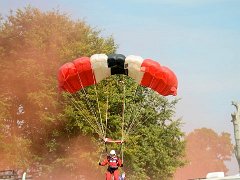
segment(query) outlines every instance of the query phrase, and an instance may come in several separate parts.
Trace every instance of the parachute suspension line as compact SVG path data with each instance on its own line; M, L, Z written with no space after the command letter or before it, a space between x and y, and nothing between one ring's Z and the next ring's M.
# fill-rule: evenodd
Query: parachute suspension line
M139 113L136 114L133 121L132 122L130 127L129 128L127 133L130 134L130 133L133 129L139 125L144 123L145 122L149 119L149 117L147 118L142 122L139 120L137 122L136 118L137 120L140 115L140 110ZM143 101L140 106L141 106L142 109L143 106Z
M95 113L90 112L93 114L93 120L89 121L89 125L92 126L93 126L94 123L96 128L97 127L98 128L100 133L99 134L98 132L99 136L103 137L103 133L101 129L101 125L99 124L97 116L96 117ZM92 106L89 107L87 104L87 108L91 110L89 111L92 111L90 107Z
M124 115L125 111L125 92L126 94L125 89L125 87L124 76L122 82L123 80L123 101L122 116L122 130L121 134L122 132L122 136L121 140L124 141L125 137L124 129L125 121L125 115L124 117L125 113Z
M76 104L76 103L73 99L75 98L73 96L70 92L71 97L70 100L71 102L75 107L78 111L78 113L80 113L89 124L97 133L97 134L101 135L101 133L97 127L98 126L94 126L92 122L87 116L82 113L82 110L78 104Z
M102 136L102 134L98 126L94 125L95 124L91 121L93 120L91 120L86 116L82 113L81 114L82 109L78 107L80 106L78 105L72 100L71 101L72 103L78 111L78 113L80 113L92 128L96 131L99 136Z
M141 124L145 123L149 118L148 116L144 121L141 122L141 121L138 122L133 126L136 127ZM131 131L129 131L129 134L131 134ZM131 130L134 129L133 127Z
M137 111L134 111L137 113L132 113L131 117L133 117L133 119L130 124L127 130L126 129L126 134L130 134L128 133L135 127L137 126L133 126L137 123L134 123L138 121L137 120L140 114L141 109L143 106L143 102L142 100ZM138 87L140 86L138 86L135 93L136 93L139 88Z
M123 163L124 160L124 155L123 150L124 152L123 147L123 143L121 143L121 150L120 148L121 154L121 159L123 164L124 162Z
M82 90L84 93L85 97L86 97L88 98L84 99L87 105L87 108L91 110L90 111L94 117L95 121L95 122L99 128L100 132L101 130L101 125L99 124L97 116L94 110L92 105L89 100L90 99L87 93L86 92L85 87L84 89L82 81L78 72L78 79L81 85L82 88L83 86ZM102 138L104 136L104 132L102 130L101 134Z
M79 75L79 72L78 74L78 78L81 85L81 87L83 87L82 89L84 93L87 98L87 102L86 100L88 108L92 111L91 112L96 118L97 120L97 116L94 110L93 111L93 106L92 105L89 101L89 97L87 93L86 92L85 87L84 89L83 85L82 81Z
M108 100L109 102L108 98L108 94L107 96L107 100L106 105L107 107L106 108L105 121L105 132L104 137L105 139L107 134L107 130L108 116L108 106L109 108L108 103L109 103ZM108 88L107 87L107 89L108 89Z
M131 130L132 130L140 124L142 123L139 121L136 123L135 123L138 116L139 118L140 112L141 111L137 111L136 115L135 115L133 120L127 132L127 134L129 134ZM155 78L156 77L153 77L149 86L150 87L151 87L153 82ZM143 102L142 100L140 107L141 105L141 109L143 106ZM143 121L146 122L146 121L148 118Z
M135 113L136 115L137 112L135 107L135 111L134 112L134 107L132 106L130 106L131 110L130 109L131 114L129 118L129 123L130 121L132 122L128 124L128 128L127 126L125 133L126 131L126 135L128 135L128 130L132 125L134 122L135 121L131 121L131 120ZM135 104L135 100L137 92L140 86L138 85L137 85L135 90L134 93L133 100Z
M70 99L71 102L75 107L78 111L84 118L88 123L95 131L99 136L103 136L102 132L101 131L100 126L98 126L98 129L94 124L90 119L91 118L89 118L85 115L82 113L82 110L80 106L73 100L74 98L74 96L68 91L67 91L70 95L71 96ZM72 87L70 86L68 82L66 82L70 90L73 91Z
M100 126L102 134L103 135L105 135L104 134L104 131L102 118L101 113L99 102L98 94L96 86L96 81L95 77L93 77L94 81L94 88L97 101L98 112L99 114L100 122ZM104 137L102 136L102 139L104 139Z
M82 109L83 110L74 100L73 101L74 97L71 93L69 93L71 97L70 96L70 100L71 102L78 111L79 115L80 113L88 123L97 133L98 134L100 135L98 136L102 135L100 130L98 126L96 125L94 125L93 121L85 115L82 113Z

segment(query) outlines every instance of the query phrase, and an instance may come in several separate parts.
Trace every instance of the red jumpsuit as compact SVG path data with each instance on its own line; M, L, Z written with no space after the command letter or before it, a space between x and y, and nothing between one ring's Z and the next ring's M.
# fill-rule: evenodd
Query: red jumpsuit
M107 159L106 159L102 162L99 164L102 166L108 165L108 168L106 174L106 180L111 180L112 175L114 176L114 180L118 180L119 178L119 172L118 167L122 167L122 163L121 159L116 156L111 157L109 156L108 155Z

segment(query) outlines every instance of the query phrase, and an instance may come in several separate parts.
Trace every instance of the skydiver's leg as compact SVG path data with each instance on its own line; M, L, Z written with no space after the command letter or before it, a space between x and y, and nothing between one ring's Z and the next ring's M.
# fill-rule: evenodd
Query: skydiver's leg
M119 180L119 170L115 170L114 173L114 180Z
M108 170L106 173L106 180L111 180L111 174Z

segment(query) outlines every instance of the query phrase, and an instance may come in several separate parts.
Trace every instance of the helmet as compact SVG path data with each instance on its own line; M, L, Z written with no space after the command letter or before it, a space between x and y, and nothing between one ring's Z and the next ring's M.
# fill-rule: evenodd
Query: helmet
M110 155L116 155L116 154L115 150L111 150L110 153Z

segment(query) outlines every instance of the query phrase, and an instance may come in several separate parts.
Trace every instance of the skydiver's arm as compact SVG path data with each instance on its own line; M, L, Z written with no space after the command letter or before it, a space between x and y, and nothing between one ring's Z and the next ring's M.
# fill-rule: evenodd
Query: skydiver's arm
M121 167L123 166L122 160L119 158L118 159L118 166Z
M105 160L99 163L99 165L104 166L108 164L108 159L105 159Z

